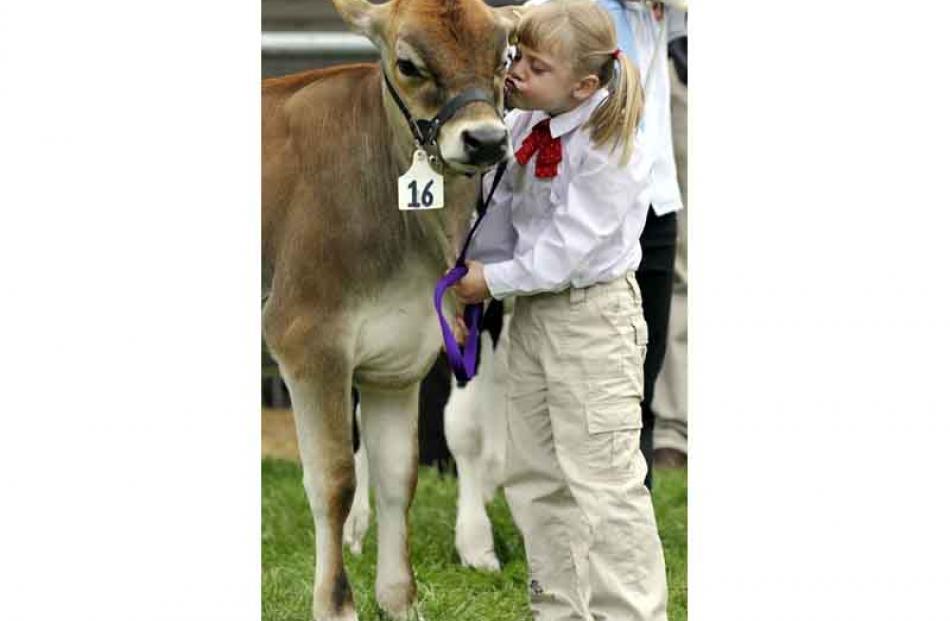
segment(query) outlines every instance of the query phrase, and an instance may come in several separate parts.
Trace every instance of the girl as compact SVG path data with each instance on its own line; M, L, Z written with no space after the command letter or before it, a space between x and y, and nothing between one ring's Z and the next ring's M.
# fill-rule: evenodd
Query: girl
M527 549L531 609L536 620L662 621L666 619L665 567L649 492L643 484L647 466L639 449L640 411L647 332L634 271L642 255L638 240L646 219L649 160L635 148L634 137L643 103L639 76L629 60L618 51L610 15L590 0L554 0L526 10L516 31L517 51L506 82L512 111L506 119L517 154L501 180L471 250L468 275L454 288L459 299L467 303L518 295L510 328L508 395L508 438L505 493Z

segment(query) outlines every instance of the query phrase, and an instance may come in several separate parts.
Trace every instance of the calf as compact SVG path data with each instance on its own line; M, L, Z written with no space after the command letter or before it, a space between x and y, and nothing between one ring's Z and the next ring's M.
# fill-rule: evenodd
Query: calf
M410 616L416 591L409 556L407 515L416 484L417 452L416 430L419 384L437 355L441 339L431 300L433 284L452 265L475 200L479 173L509 155L512 146L500 114L509 21L506 12L490 10L481 0L394 0L377 6L364 0L334 0L337 9L354 30L369 37L380 50L381 62L317 70L264 81L262 91L262 280L266 301L262 314L264 338L290 390L306 491L315 522L316 560L313 599L314 620L357 620L343 559L341 534L352 502L355 480L351 425L351 388L357 386L361 395L362 424L376 498L379 527L376 599L383 611L399 620ZM400 211L396 181L409 167L420 147L444 176L444 209ZM414 130L414 121L435 117L446 109L439 122Z

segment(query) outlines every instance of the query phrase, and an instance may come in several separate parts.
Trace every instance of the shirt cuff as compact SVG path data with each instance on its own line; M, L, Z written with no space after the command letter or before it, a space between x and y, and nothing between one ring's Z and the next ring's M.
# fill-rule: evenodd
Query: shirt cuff
M483 272L486 284L492 297L499 300L502 300L516 293L517 289L513 281L513 271L516 267L513 260L494 263L484 265Z

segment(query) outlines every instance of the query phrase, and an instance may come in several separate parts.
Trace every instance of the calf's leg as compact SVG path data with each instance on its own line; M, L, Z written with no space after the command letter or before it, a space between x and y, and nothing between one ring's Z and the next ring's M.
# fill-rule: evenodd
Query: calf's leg
M344 526L344 542L354 555L361 554L366 533L370 525L371 513L369 501L369 467L365 440L361 440L355 458L356 486L355 495L352 508ZM365 438L361 420L361 406L357 406L355 415L360 432L361 438Z
M386 614L395 619L408 619L412 617L416 588L410 560L408 512L416 488L418 461L418 440L417 436L419 383L401 390L360 387L362 418L362 441L368 451L371 483L374 487L377 511L378 545L377 572L375 590L378 604Z
M457 467L459 487L457 514L455 530L455 546L463 565L493 571L499 570L500 566L495 554L491 526L485 507L485 464L482 454L484 450L484 430L481 418L484 408L479 407L479 399L484 397L484 391L480 390L482 384L491 380L481 372L463 388L454 385L444 413L446 438ZM482 350L482 372L492 352Z
M264 336L289 389L297 434L304 484L314 521L316 552L312 613L314 621L357 621L352 594L343 563L342 541L343 527L353 499L355 480L352 440L352 365L342 350L320 341L317 321L306 313L276 313L272 305L273 297L265 308Z

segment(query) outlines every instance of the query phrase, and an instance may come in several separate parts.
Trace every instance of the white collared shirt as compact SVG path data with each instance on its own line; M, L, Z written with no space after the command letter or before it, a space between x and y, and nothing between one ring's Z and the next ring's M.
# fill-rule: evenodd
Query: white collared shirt
M644 91L644 110L637 139L643 150L643 154L653 159L648 179L651 186L648 201L657 215L663 215L682 209L682 200L677 179L672 137L671 102L671 93L667 46L668 32L667 17L659 21L653 16L652 6L645 2L634 0L619 0L623 5L627 23L614 23L618 30L629 27L636 50L624 50L638 66ZM528 0L524 6L544 4L547 0ZM630 39L626 36L618 36L621 45Z
M682 209L682 200L678 184L672 138L671 93L668 53L668 16L660 21L655 19L651 6L646 3L626 1L624 5L636 49L636 59L644 90L644 111L638 138L653 158L650 175L651 193L649 200L656 214L663 215Z
M560 291L572 286L578 288L612 280L637 267L641 257L639 241L649 206L649 161L635 144L630 161L625 165L619 165L621 147L609 154L610 143L597 148L593 146L589 129L583 127L599 103L607 97L607 90L601 89L576 108L551 118L551 135L561 139L562 157L555 178L540 178L535 175L536 152L524 167L512 158L489 204L487 214L473 240L467 257L485 262L485 277L492 296L499 300L509 296ZM546 112L514 110L505 117L515 148L519 148L535 124L549 117ZM489 173L484 180L484 193L488 192L494 175Z

